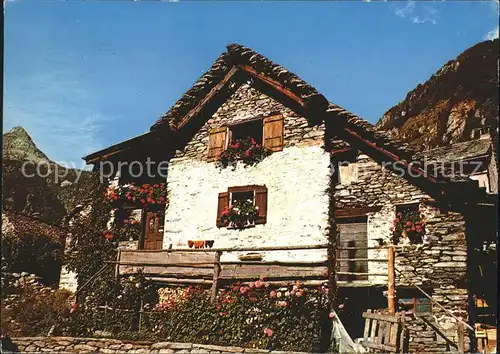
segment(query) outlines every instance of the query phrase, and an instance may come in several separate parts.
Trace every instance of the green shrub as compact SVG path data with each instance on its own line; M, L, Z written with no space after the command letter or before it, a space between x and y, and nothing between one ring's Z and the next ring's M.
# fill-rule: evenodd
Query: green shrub
M36 279L27 275L16 274L12 275L3 273L1 320L2 333L7 333L11 336L46 336L52 328L64 318L68 317L70 308L68 301L70 293L64 290L55 290L41 285L37 283Z

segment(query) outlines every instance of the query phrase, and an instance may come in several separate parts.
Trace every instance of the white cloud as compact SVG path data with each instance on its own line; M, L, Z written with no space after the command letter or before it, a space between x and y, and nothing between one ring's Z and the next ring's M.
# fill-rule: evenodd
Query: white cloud
M37 146L50 158L56 161L82 168L84 164L80 157L104 147L97 135L102 124L112 120L93 108L89 98L89 93L83 87L76 74L68 69L58 69L41 74L27 75L20 77L16 77L12 82L7 82L4 98L4 131L19 125L23 126L32 137Z
M487 40L491 40L491 41L495 39L499 38L499 26L496 27L496 28L490 31L485 35L485 39Z
M395 14L400 17L403 18L405 18L411 14L412 14L416 6L415 2L411 1L408 1L404 7L398 7L400 8L395 7Z
M412 23L417 24L422 24L427 23L436 24L438 16L439 11L435 8L427 5L422 7L420 4L417 8L417 5L415 1L407 1L405 5L403 6L391 4L391 9L395 15L401 18L411 20Z

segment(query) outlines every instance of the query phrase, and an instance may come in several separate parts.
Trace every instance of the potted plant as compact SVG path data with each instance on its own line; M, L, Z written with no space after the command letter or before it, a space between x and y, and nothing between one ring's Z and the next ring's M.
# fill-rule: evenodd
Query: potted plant
M246 139L237 139L230 144L227 149L223 151L219 157L219 166L223 168L231 165L235 166L236 162L240 161L247 165L252 165L259 162L272 153L273 151L257 143L255 139L251 137L247 137Z
M231 206L228 207L222 212L221 221L230 228L234 228L241 229L246 227L253 226L258 215L258 207L254 205L252 200L246 199L248 200L240 200L233 202Z
M405 211L398 212L391 228L393 244L398 244L401 238L406 238L411 244L415 244L422 243L425 232L425 223L419 211L409 209Z

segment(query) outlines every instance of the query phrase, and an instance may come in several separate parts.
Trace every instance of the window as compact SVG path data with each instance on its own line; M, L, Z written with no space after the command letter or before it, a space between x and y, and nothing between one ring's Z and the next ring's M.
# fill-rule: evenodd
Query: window
M253 138L257 143L274 151L282 151L284 142L284 118L281 114L267 117L263 119L257 119L238 124L235 124L212 129L210 132L208 146L208 161L213 161L217 160L221 153L233 142L239 139L245 139L249 137Z
M338 257L340 265L339 270L339 281L368 280L368 262L365 260L368 258L367 243L367 216L359 216L361 217L342 218L337 221L339 231L338 235L339 241L338 240L339 248Z
M425 234L425 224L419 210L419 204L415 203L411 204L396 205L396 216L392 228L392 240L394 244L402 243L419 244L423 243L423 237Z
M259 120L254 120L249 122L238 124L233 125L229 127L229 136L230 134L229 145L234 141L242 139L246 139L250 137L254 139L258 145L263 145L263 123L262 119L257 119Z
M231 187L225 192L219 193L218 197L217 218L217 226L219 227L230 226L225 219L224 214L227 210L234 206L239 205L242 203L247 203L247 205L255 207L256 213L255 219L251 220L250 224L266 224L267 208L267 189L265 186L257 185Z
M358 164L356 163L351 162L349 163L345 162L341 163L339 161L339 180L340 184L344 185L348 185L358 180Z

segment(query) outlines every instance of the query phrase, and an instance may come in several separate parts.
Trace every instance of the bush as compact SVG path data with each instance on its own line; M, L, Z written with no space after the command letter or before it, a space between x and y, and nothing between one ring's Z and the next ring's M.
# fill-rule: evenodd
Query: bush
M2 273L2 292L1 325L3 333L7 333L11 336L46 336L53 327L63 318L67 317L70 311L68 300L71 294L64 290L56 290L43 286L37 282L37 279L25 273L21 274L15 274Z

